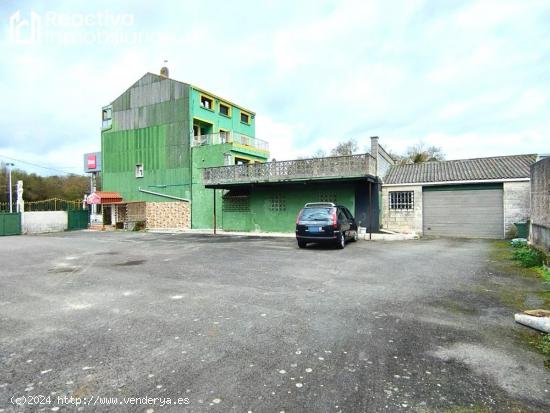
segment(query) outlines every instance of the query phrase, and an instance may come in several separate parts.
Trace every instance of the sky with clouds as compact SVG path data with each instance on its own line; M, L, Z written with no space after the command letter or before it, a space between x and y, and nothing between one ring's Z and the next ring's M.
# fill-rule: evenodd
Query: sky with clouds
M362 151L368 147L372 135L380 136L382 145L398 154L419 141L442 147L449 159L524 153L550 153L550 1L457 1L453 0L319 1L173 1L153 2L131 1L5 1L0 2L3 35L0 41L0 154L65 171L82 173L82 153L100 149L100 110L148 71L156 73L167 58L171 77L202 87L256 111L257 137L270 141L272 156L280 160L312 154L318 149L330 150L340 140L356 138ZM31 10L40 20L40 40L30 37ZM46 174L54 171L38 170L21 163L17 166Z

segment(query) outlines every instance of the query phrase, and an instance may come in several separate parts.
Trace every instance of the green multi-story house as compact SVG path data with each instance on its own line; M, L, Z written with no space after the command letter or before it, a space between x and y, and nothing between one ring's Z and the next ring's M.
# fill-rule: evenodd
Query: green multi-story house
M103 166L102 175L102 190L119 192L125 202L139 201L160 202L189 201L191 205L191 227L196 228L211 228L214 204L221 215L222 195L221 190L213 196L212 191L205 189L202 179L202 169L208 167L265 162L269 156L268 143L255 138L255 113L230 101L192 85L169 78L167 69L163 68L160 75L147 73L107 106L102 109L102 123L101 142Z
M392 161L378 144L378 139L373 137L371 154L268 162L269 150L267 142L255 138L255 112L192 85L170 79L164 67L159 76L148 72L102 111L102 193L97 194L96 199L106 198L102 212L105 224L130 226L144 220L147 228L218 228L230 231L293 232L296 215L305 202L328 201L344 205L354 212L361 226L377 229L379 220L379 176L382 166Z

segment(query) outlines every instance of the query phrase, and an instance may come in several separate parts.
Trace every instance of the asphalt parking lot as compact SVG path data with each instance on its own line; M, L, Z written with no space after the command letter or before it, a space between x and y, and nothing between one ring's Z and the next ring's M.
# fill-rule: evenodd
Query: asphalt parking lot
M521 289L534 292L528 298L536 306L539 283L494 270L491 258L492 241L474 240L430 240L351 243L343 250L321 247L298 250L294 240L177 234L75 232L38 236L0 237L0 408L4 411L75 411L75 404L60 404L58 397L73 396L83 411L341 412L550 411L550 375L541 357L518 340L524 328L513 323L514 307L500 300L498 291ZM10 404L11 397L43 396L43 404L19 407ZM157 397L156 404L124 404L120 401L130 397ZM166 397L181 404L159 406Z

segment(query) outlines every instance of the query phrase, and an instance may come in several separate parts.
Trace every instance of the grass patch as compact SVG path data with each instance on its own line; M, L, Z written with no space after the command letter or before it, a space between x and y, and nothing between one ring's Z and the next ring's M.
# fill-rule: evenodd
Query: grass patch
M547 268L543 267L537 267L539 268L535 268L535 270L538 274L544 281L546 283L550 284L550 272Z
M521 245L512 247L509 242L500 241L494 243L494 247L491 253L491 258L494 268L508 274L512 274L530 277L535 277L544 282L547 287L550 283L550 271L542 265L543 263L544 255L537 250L526 245ZM526 329L519 333L519 338L529 346L545 356L544 366L550 370L550 334L541 333L536 330ZM509 289L498 289L497 294L502 302L519 309L523 308L529 292L511 288ZM536 307L550 309L550 291L546 287L546 291L532 292L538 295L545 303L541 306Z
M535 249L528 246L519 246L513 249L512 258L513 260L518 261L521 266L526 268L537 267L542 267L544 255L539 251Z
M519 275L524 277L539 278L540 274L533 269L536 267L524 267L519 260L514 260L513 255L516 250L524 247L512 247L509 241L497 241L493 243L494 247L491 251L490 255L490 259L492 262L493 269L509 275Z
M541 353L545 356L544 366L548 369L550 369L550 334L538 334L538 336L533 343L534 347Z
M537 344L537 348L544 354L550 356L550 334L546 334L542 336L541 336L538 343Z

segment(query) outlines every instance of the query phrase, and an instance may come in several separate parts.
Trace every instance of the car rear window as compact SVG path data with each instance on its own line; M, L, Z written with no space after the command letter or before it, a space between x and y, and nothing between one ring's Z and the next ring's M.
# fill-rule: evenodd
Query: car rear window
M321 208L304 208L301 215L300 220L305 221L322 221L331 219L332 215L333 207L323 207Z

